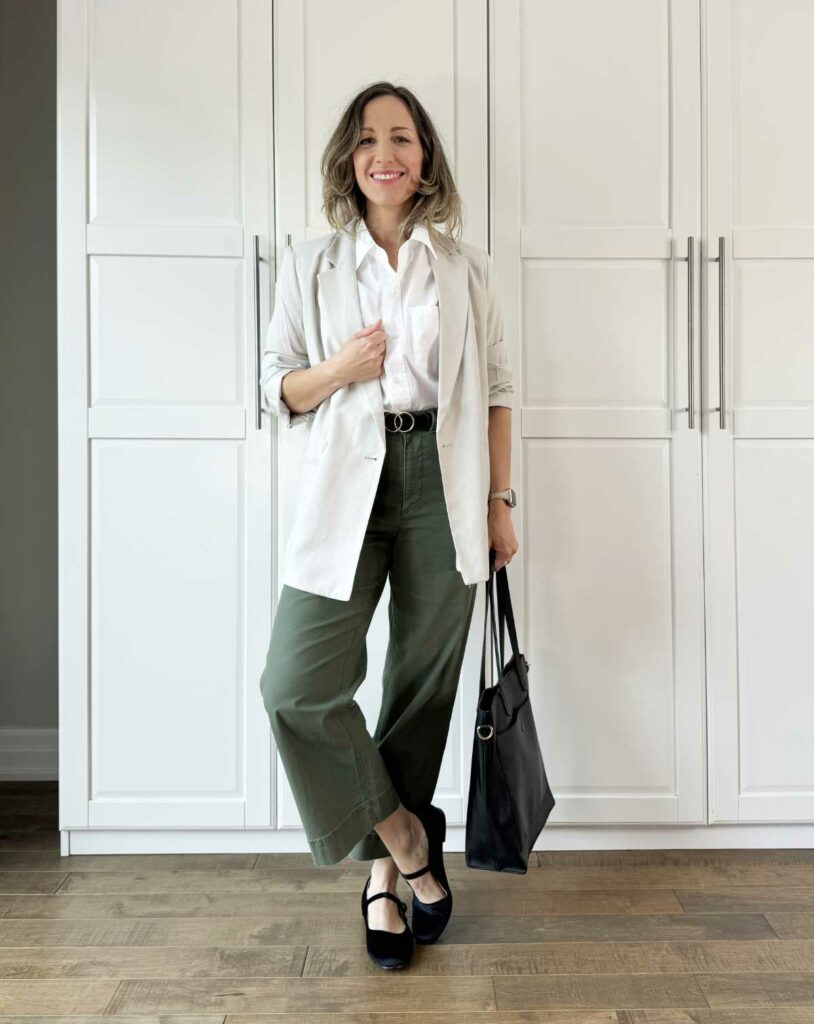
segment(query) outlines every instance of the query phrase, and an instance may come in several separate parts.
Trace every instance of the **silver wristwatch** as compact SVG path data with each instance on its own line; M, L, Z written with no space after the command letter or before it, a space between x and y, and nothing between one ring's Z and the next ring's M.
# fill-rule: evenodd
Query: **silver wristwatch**
M505 501L505 502L509 507L513 508L517 505L516 493L513 488L509 487L508 489L490 492L488 496L488 500L498 499L499 498Z

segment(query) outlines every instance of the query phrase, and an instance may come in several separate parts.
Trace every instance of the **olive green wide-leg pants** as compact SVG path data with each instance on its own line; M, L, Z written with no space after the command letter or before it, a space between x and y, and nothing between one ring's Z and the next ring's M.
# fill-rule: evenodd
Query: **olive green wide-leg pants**
M330 598L286 585L282 587L260 687L272 730L316 865L333 864L348 856L362 861L390 855L373 827L404 803L407 807L433 798L448 733L477 587L465 583L455 565L456 556L447 515L434 430L387 432L386 454L349 601ZM390 582L389 639L383 674L381 709L373 736L367 731L363 712L353 697L367 675L366 635L387 578Z

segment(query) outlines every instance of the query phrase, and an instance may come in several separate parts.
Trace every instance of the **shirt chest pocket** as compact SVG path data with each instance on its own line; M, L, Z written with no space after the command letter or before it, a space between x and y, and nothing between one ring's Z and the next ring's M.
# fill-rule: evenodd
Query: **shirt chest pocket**
M433 354L439 331L439 312L437 304L423 304L409 307L410 340L414 356L423 363L427 363Z

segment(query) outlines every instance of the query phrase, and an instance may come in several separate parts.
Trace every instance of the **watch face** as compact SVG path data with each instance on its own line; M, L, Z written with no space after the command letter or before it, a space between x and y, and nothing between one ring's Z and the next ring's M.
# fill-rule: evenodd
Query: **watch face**
M515 507L517 503L516 493L513 488L509 488L509 498L510 506Z

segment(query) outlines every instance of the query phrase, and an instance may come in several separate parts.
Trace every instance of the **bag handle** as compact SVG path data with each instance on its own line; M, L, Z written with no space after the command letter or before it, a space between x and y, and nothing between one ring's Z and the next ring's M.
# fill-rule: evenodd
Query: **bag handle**
M504 653L505 625L508 620L509 635L515 662L519 666L521 657L517 636L515 622L508 583L508 577L505 566L496 571L493 566L496 555L495 549L490 549L489 558L490 563L484 603L484 632L482 645L481 668L479 686L479 699L486 687L485 676L485 655L487 624L487 615L491 610L492 641L490 645L490 653L496 654L498 667L498 683L502 676L505 666ZM495 623L495 585L497 590L497 603L499 623L499 635ZM523 686L518 672L518 679Z
M501 663L503 663L504 640L505 634L504 630L507 619L512 650L515 659L519 664L520 654L515 623L508 582L508 576L505 565L501 570L496 573L498 614L499 618L499 628Z
M490 566L489 575L486 585L484 605L484 629L482 645L481 664L479 687L479 696L486 689L485 668L485 658L487 627L487 617L491 611L492 642L490 644L490 660L494 653L498 658L498 681L502 673L503 665L495 622L495 608L493 583L495 572L493 565L494 555L494 549L490 549Z

